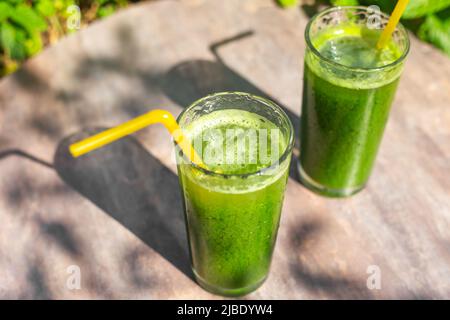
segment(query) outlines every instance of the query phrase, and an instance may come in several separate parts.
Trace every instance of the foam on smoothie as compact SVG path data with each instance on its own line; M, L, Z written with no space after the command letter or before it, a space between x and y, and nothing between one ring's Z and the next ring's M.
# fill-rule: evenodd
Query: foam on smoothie
M263 117L254 113L239 109L225 109L212 112L197 119L187 126L183 126L183 131L190 140L192 141L197 152L203 159L209 170L229 175L236 175L236 177L229 177L225 180L221 177L214 179L210 176L209 177L199 171L192 175L192 178L206 187L219 191L236 193L245 192L261 189L277 179L283 172L284 165L279 168L272 169L270 174L260 176L255 178L249 177L245 179L241 179L238 175L246 175L256 173L265 168L270 167L273 163L269 162L261 163L258 130L263 129L267 130L267 157L271 158L271 130L278 130L279 137L277 159L283 154L287 146L287 142L282 132L274 123ZM254 129L258 140L256 145L250 146L248 140L240 140L245 142L244 148L226 148L225 145L229 146L231 142L227 140L227 136L226 132L230 129L234 130L242 135L248 134L248 129ZM231 158L238 159L239 152L245 161L228 163L224 162L212 163L207 163L204 157L206 151L211 152L222 152L224 160ZM250 150L256 151L256 161L250 162ZM236 140L236 136L232 136L237 146L239 144ZM219 133L222 138L215 139ZM239 183L236 179L240 179Z

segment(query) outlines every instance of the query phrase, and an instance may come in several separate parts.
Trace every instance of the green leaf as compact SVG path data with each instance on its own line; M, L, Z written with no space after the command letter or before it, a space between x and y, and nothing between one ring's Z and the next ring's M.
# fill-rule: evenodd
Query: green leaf
M281 7L285 8L289 7L296 6L300 3L299 2L298 0L277 0L278 3Z
M9 4L15 5L23 2L23 0L6 0L6 2L11 3ZM4 0L3 2L5 2Z
M37 3L36 7L37 11L43 16L45 17L49 17L55 15L56 11L56 9L54 5L54 2L50 0L41 0Z
M97 16L101 18L106 17L112 14L116 11L116 9L115 7L111 5L106 5L108 6L100 7L97 11Z
M450 6L450 0L411 0L408 6L403 15L403 19L411 19L425 16L426 15L437 12L446 8Z
M26 57L23 42L20 41L20 34L18 37L16 30L12 24L8 23L3 23L1 30L1 43L6 53L10 58L18 60L22 60Z
M0 22L2 22L6 20L10 15L13 9L13 7L9 4L4 2L0 2Z
M437 14L431 14L426 17L424 23L420 27L418 31L418 36L423 40L431 43L437 47L441 49L450 57L450 14L444 19L440 19Z
M54 7L58 10L60 10L65 9L63 8L70 6L68 5L66 6L65 2L67 1L60 0L56 0L54 1L53 2Z
M11 20L25 28L30 34L37 32L43 31L47 29L47 25L46 21L33 11L33 9L25 5L19 5L13 11L11 15Z
M42 39L39 33L34 33L33 35L24 41L25 48L28 55L31 56L41 51L43 46Z
M3 48L8 55L10 55L14 48L15 42L15 30L13 26L11 24L7 23L3 23L1 26L1 43Z
M357 0L331 0L331 3L335 6L354 6L359 5L359 1Z

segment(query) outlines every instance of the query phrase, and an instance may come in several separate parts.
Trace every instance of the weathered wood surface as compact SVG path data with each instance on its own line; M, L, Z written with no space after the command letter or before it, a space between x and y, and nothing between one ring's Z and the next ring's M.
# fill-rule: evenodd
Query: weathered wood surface
M301 10L280 10L269 1L157 1L134 6L68 37L30 61L19 72L0 81L0 298L217 298L196 286L189 271L188 254L175 166L171 159L172 143L162 127L154 127L78 160L68 157L65 148L69 140L87 133L91 128L111 126L156 107L165 107L177 114L192 101L210 92L235 89L269 96L288 109L297 128L300 110L304 28L308 18ZM369 187L350 199L334 200L318 196L301 187L293 173L289 180L280 228L270 276L265 284L248 298L450 298L450 60L429 46L412 38L412 48ZM366 285L369 265L379 266L382 278L382 290L369 290ZM82 277L80 290L66 289L69 265L79 265ZM220 46L211 45L250 30L254 34Z

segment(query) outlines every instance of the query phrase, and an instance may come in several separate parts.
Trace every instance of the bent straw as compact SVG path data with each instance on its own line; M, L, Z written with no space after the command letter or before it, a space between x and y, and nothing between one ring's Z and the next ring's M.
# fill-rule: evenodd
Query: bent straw
M104 131L73 144L69 146L69 151L74 157L78 157L135 132L148 126L154 124L159 123L163 124L172 136L183 152L193 163L203 168L206 168L201 159L198 155L187 137L185 137L172 114L164 110L153 110L147 113L115 127Z
M388 21L386 28L383 31L377 43L377 48L380 49L384 48L387 44L399 21L402 15L408 4L409 0L399 0L396 5L392 14Z

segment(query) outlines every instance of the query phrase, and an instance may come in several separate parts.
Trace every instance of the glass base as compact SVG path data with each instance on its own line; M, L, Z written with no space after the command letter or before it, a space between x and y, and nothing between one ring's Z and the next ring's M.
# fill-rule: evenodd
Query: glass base
M246 287L241 288L233 289L224 288L215 286L210 284L199 276L194 269L192 269L195 277L196 282L204 289L209 292L220 295L230 297L238 297L243 296L255 290L261 286L264 282L266 280L267 276L266 276L254 284Z
M334 197L338 198L343 197L347 197L355 194L364 189L365 185L360 186L351 188L338 189L334 189L326 187L315 181L310 177L306 173L303 169L300 163L300 160L297 159L297 163L299 174L300 182L307 188L315 193L329 197Z

